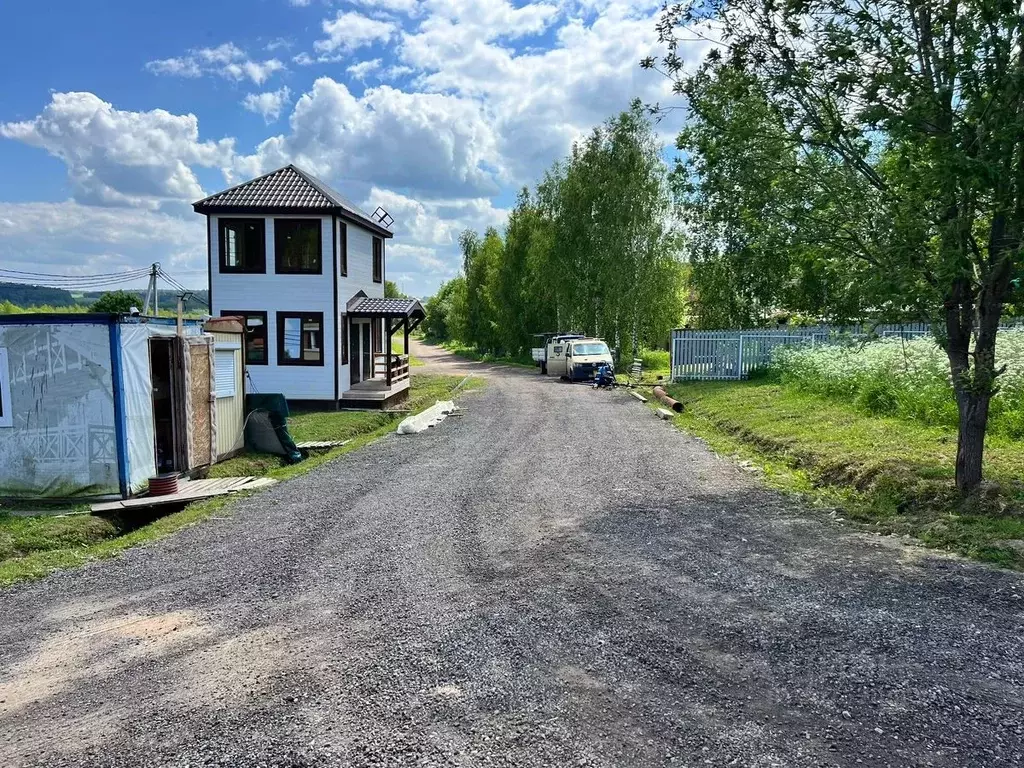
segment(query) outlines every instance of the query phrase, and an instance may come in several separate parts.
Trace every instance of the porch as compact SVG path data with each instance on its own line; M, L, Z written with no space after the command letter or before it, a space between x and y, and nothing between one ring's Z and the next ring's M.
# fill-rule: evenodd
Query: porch
M369 298L360 291L347 304L351 342L350 358L361 360L357 371L355 365L351 369L350 387L341 396L342 405L357 407L383 407L404 395L410 386L409 335L426 316L421 304L413 299L397 299ZM394 335L400 331L403 339L403 353L394 353L392 343ZM383 351L369 351L371 347L379 347L376 339L370 345L370 337L376 333Z
M376 354L374 358L374 377L370 378L351 385L349 389L342 394L342 401L366 401L376 403L382 403L409 389L410 385L409 374L409 355L391 355L391 375L389 381L386 355Z

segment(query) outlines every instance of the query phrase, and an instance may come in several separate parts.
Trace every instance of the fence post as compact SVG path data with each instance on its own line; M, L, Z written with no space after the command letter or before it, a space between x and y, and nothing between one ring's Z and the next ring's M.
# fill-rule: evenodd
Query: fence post
M737 379L743 379L743 348L744 336L741 331L739 335L738 352Z

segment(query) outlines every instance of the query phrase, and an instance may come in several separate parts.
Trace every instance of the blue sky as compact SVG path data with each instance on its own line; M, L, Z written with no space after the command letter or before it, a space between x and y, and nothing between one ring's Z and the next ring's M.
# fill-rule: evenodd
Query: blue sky
M658 51L654 26L661 0L217 0L153 3L111 1L4 4L0 21L8 32L0 51L0 265L8 269L75 274L106 273L160 262L169 273L193 288L206 285L203 220L188 207L195 199L292 161L318 175L365 208L383 205L395 218L396 237L388 248L389 273L409 292L425 296L458 271L457 236L464 227L502 226L517 189L532 182L582 134L638 97L650 102L669 99L667 85L658 75L638 69L639 58Z

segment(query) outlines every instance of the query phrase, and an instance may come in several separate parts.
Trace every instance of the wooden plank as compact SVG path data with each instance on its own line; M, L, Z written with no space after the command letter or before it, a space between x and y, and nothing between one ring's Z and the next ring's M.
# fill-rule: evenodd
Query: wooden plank
M245 477L213 478L201 480L189 481L182 484L178 493L160 496L141 496L132 499L95 504L90 507L92 512L111 512L120 510L146 508L183 503L232 493L245 488L252 487L252 483L258 479L252 476Z

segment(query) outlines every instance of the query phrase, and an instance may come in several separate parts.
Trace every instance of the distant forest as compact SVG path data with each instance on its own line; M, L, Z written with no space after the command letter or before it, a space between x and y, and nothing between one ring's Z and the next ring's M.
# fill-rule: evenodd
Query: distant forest
M84 311L106 291L71 292L63 289L13 283L0 282L0 304L7 302L20 307L68 307L81 306ZM204 289L191 292L195 295L188 303L188 309L204 310L208 301L208 291ZM171 308L176 302L177 292L160 289L158 297L160 306L165 309ZM132 291L144 299L145 288Z

